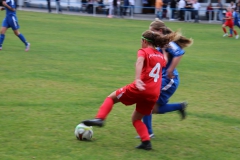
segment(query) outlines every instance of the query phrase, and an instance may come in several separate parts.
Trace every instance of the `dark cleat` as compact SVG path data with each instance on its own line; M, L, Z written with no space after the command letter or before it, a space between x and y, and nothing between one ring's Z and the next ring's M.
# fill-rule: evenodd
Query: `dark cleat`
M188 104L187 102L182 102L181 105L182 105L182 109L179 110L179 112L181 116L181 120L184 120L186 117L186 108Z
M95 126L102 127L104 125L104 121L105 120L99 119L95 118L97 119L85 120L81 122L87 126Z
M144 141L138 146L135 147L138 149L151 150L152 149L151 142L149 141Z

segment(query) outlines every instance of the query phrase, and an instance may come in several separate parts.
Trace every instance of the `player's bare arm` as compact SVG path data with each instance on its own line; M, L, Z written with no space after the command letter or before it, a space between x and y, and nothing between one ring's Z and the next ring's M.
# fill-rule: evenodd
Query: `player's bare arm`
M136 71L135 80L136 86L140 91L145 90L145 86L144 88L145 84L142 82L141 78L141 74L144 62L144 57L138 57L136 64Z
M172 79L173 78L174 78L173 72L175 68L176 68L182 57L183 56L177 56L179 57L175 57L173 58L171 63L168 69L167 70L167 74L168 78Z
M168 63L168 59L169 55L167 51L166 53L166 48L164 48L163 47L162 52L164 56L165 62L166 60L166 65Z
M5 0L3 1L2 2L3 6L7 7L9 10L14 11L16 10L8 5L7 4ZM2 10L2 9L1 8L1 10Z

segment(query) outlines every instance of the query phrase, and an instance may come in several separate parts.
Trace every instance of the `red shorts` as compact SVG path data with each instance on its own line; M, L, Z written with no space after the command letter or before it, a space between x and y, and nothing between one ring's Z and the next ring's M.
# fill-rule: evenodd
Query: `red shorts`
M144 115L150 115L153 109L154 105L157 102L153 100L146 100L146 97L144 97L148 95L142 96L144 95L138 96L140 95L135 93L137 92L131 92L131 90L129 90L129 85L126 86L121 88L120 88L116 90L116 95L119 100L124 104L127 105L131 105L136 104L136 111ZM140 90L139 92L141 92Z
M233 28L234 24L235 23L228 22L223 23L226 24L224 25L230 27L228 28Z

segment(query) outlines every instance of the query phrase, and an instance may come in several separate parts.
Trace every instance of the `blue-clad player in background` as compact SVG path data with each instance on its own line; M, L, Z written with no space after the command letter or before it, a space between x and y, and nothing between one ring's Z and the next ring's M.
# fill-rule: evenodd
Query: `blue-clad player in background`
M25 45L25 51L28 51L30 48L30 43L27 42L25 38L19 31L20 26L19 26L17 17L16 12L16 5L14 0L3 0L2 3L4 7L1 7L1 10L6 10L6 17L3 19L2 26L0 33L0 50L2 50L2 45L4 41L5 37L5 32L6 34L7 29L11 27L15 35L19 37L19 38Z
M237 26L240 30L240 21L239 16L237 10L237 9L236 7L232 14L234 25L235 26ZM230 35L234 34L233 33L233 31L231 28L230 30ZM238 36L236 36L236 39L238 39Z
M185 52L182 48L188 47L193 44L193 39L189 39L183 36L178 40L173 42L170 42L168 47L164 50L169 53L168 62L165 68L163 68L162 73L162 85L160 89L161 93L155 105L155 107L159 109L153 111L152 113L160 114L164 114L168 112L177 111L181 114L181 118L184 119L186 116L185 109L187 105L187 102L173 103L168 103L168 102L170 98L174 93L178 87L179 83L178 71L176 69L177 66ZM168 28L165 26L164 22L158 19L157 19L151 23L149 27L150 30L154 32L166 35L171 33L172 31ZM148 115L143 117L143 121L146 126L147 126L150 139L151 138L155 137L154 136L152 128L152 115ZM160 47L157 49L161 51ZM139 139L139 136L135 137Z

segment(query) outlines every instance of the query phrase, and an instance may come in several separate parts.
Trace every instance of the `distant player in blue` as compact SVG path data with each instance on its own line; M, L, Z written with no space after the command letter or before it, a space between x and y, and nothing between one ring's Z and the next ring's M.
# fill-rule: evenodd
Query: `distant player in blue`
M187 105L187 102L177 103L173 103L169 104L168 102L170 98L174 93L178 87L179 83L179 79L178 74L176 67L180 61L185 52L183 49L184 48L189 46L193 43L192 39L188 39L185 37L181 36L181 37L178 41L174 42L170 42L168 47L164 50L169 53L170 57L168 57L168 62L165 68L163 68L162 73L162 80L161 93L155 105L157 105L158 110L153 110L152 113L160 114L164 114L168 112L177 111L181 114L181 119L185 119L186 116L185 109ZM161 21L157 19L150 24L150 29L151 31L167 35L168 34L172 32L172 31L165 26L164 22ZM152 115L148 115L143 117L143 121L147 127L148 129L149 137L153 139L154 136L152 128ZM139 139L139 136L135 137ZM159 48L159 50L162 50L162 49Z
M238 26L236 27L240 28L240 19L238 13L235 11L238 9L235 9L232 14L234 25L234 26ZM234 34L233 33L233 31L231 28L230 30L230 35ZM236 39L238 39L238 36L236 36Z
M25 38L19 31L20 26L19 26L17 17L16 12L16 5L14 0L3 0L2 3L4 7L5 8L1 7L1 10L6 10L6 17L3 19L2 26L0 33L0 50L2 50L2 45L4 41L5 37L5 34L8 28L12 28L13 31L15 35L19 37L19 38L25 45L25 51L28 51L30 48L30 43L27 42Z

